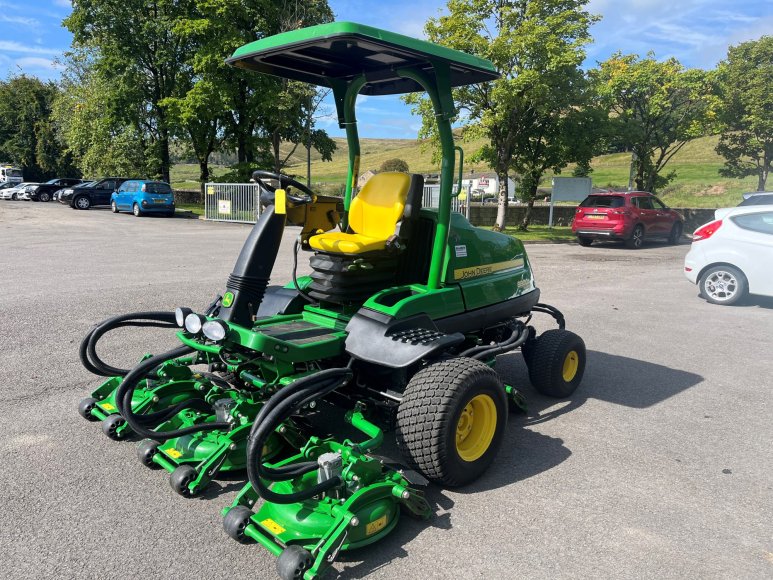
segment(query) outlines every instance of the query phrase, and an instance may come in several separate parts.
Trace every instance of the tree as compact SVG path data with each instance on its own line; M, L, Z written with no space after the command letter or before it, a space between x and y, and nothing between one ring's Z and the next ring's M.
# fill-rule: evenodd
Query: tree
M52 82L44 82L36 78L21 74L0 83L0 160L12 162L23 168L25 179L36 181L46 179L61 173L77 176L71 161L55 133L55 129L50 120L52 106L59 93L57 86Z
M715 151L725 158L725 166L719 171L722 176L741 178L755 175L758 179L757 190L764 192L773 161L773 84L773 36L764 36L757 40L743 43L729 49L727 59L718 66L720 106L720 119L724 130Z
M142 130L143 118L147 112L138 93L113 90L112 82L95 65L90 51L74 51L65 55L65 67L60 82L61 90L53 105L51 119L62 142L66 144L66 151L83 174L94 177L107 175L124 176L144 176L148 167L146 136Z
M635 55L624 55L617 53L590 72L601 104L609 110L612 132L619 136L625 147L632 152L634 181L638 190L654 192L675 178L675 171L665 175L661 174L668 163L688 140L706 134L714 117L710 74L696 69L685 69L675 57L659 63L652 52L642 59Z
M400 172L409 173L409 168L408 163L402 159L396 158L384 160L379 169L380 172Z
M146 147L149 160L155 166L152 172L169 182L170 158L170 141L173 128L164 100L184 95L188 88L179 81L186 75L186 61L193 48L183 36L174 33L175 24L193 10L193 0L78 0L63 24L73 35L73 47L92 50L95 67L104 79L110 79L108 90L138 95L148 114L141 118L143 133L150 136Z
M584 46L590 42L589 27L597 18L583 9L586 0L448 0L448 14L429 20L425 26L429 40L488 59L493 63L502 76L493 82L454 89L454 101L469 123L466 135L485 135L490 143L471 157L488 163L496 172L499 184L499 206L494 229L504 229L508 199L507 172L514 170L523 174L522 185L528 208L522 227L527 228L539 181L547 167L558 171L572 161L581 161L589 155L588 140L581 145L563 137L568 126L583 114L582 108L587 100L586 85L580 66L585 57ZM424 119L420 137L433 136L434 119L425 101L416 107ZM406 100L415 104L419 99L410 95Z

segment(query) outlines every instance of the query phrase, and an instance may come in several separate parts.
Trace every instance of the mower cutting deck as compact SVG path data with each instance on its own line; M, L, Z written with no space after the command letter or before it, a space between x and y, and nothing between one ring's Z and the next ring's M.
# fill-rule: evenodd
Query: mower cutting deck
M331 87L349 149L349 171L344 200L319 195L288 176L259 170L254 176L265 208L246 241L223 293L202 314L183 307L172 313L136 313L105 322L86 337L80 353L87 369L111 377L79 406L85 418L104 420L109 436L120 439L130 431L144 438L138 450L141 463L170 470L172 487L186 498L198 494L220 471L246 468L248 481L232 506L224 509L224 530L238 542L257 542L277 556L279 577L316 579L334 562L339 552L376 542L396 526L401 510L424 519L431 514L420 487L428 480L442 486L462 486L478 478L493 464L506 429L509 408L524 408L523 393L516 387L503 384L493 368L498 354L521 349L535 389L550 396L568 397L582 381L586 348L579 336L567 331L560 311L541 303L523 243L509 235L473 227L462 215L450 212L454 177L461 185L462 157L455 177L452 87L485 82L498 76L490 62L422 41L353 23L331 23L265 38L238 49L228 62L237 67ZM401 173L377 173L355 194L354 186L359 172L359 144L355 114L356 95L386 95L426 90L434 106L442 150L439 208L422 208L423 177ZM96 343L105 332L125 325L168 325L177 324L180 348L145 358L131 370L112 368L96 356ZM312 275L290 280L284 287L267 286L286 223L302 226L294 253L309 252ZM342 440L308 420L321 403L343 407L346 422L365 436L363 441ZM374 455L385 427L394 428L402 460L387 460ZM559 327L538 335L529 323L535 312L552 316Z

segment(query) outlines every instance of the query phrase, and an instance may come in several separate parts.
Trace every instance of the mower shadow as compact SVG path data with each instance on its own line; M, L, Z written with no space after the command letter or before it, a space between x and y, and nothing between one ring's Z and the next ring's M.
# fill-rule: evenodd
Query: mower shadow
M597 399L625 407L643 409L660 403L702 382L704 377L696 374L640 360L589 350L584 378L576 392L566 400L556 399L539 394L530 385L526 366L520 354L510 354L500 357L497 367L503 379L517 387L528 385L523 391L528 401L528 412L524 415L511 414L506 436L495 463L481 479L458 491L465 494L483 492L512 484L557 466L571 455L563 440L542 434L529 428L558 418L582 406L589 399Z

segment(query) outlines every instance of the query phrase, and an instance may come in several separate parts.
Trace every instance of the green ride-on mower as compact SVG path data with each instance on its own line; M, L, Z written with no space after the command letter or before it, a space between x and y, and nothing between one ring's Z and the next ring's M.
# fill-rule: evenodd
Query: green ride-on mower
M286 175L255 171L265 208L248 237L222 294L202 314L180 307L173 313L134 313L106 321L84 338L80 356L89 370L110 378L79 406L85 418L104 421L106 434L118 439L131 433L144 438L138 449L141 462L170 470L173 489L188 497L198 493L221 471L246 468L249 481L224 513L225 532L241 543L258 542L276 556L280 578L319 578L341 552L376 542L396 527L401 511L423 519L432 514L421 487L428 480L445 487L463 486L479 478L494 461L506 429L509 408L524 408L524 397L514 386L503 384L493 368L499 354L521 349L534 387L546 396L567 397L579 386L586 365L583 339L566 330L561 312L541 303L523 243L507 235L474 227L461 215L451 211L455 176L461 188L462 151L454 145L451 122L455 116L451 88L491 80L499 76L490 62L451 49L366 26L341 21L284 33L240 47L227 62L241 68L331 88L348 145L349 167L344 199L319 195ZM391 95L425 90L433 104L442 151L439 208L422 208L423 176L388 172L376 174L356 193L360 156L355 110L356 95ZM145 358L131 370L113 368L97 357L96 343L105 332L126 325L178 326L179 349ZM310 252L311 276L293 277L285 286L268 286L286 223L301 227L294 253ZM316 425L330 404L341 408L348 430L361 435L344 441ZM403 460L394 461L375 455L385 428L393 428ZM539 334L529 323L534 312L551 315L559 327Z

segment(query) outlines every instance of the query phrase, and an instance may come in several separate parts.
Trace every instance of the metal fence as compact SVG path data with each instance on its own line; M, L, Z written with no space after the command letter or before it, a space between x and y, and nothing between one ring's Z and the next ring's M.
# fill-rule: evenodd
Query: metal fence
M425 185L423 191L422 207L429 208L438 208L440 193L440 185ZM469 197L468 192L463 189L461 196L452 198L451 211L461 213L469 219L469 204L467 201Z
M260 214L259 189L258 184L212 183L207 183L205 187L205 219L215 221L221 221L245 223L255 223Z
M259 189L258 184L211 183L207 183L205 187L205 219L213 221L221 221L245 223L255 223L260 214ZM439 203L440 185L429 185L424 187L422 206L428 208L437 208ZM451 211L462 213L469 219L469 205L466 195L452 198Z

